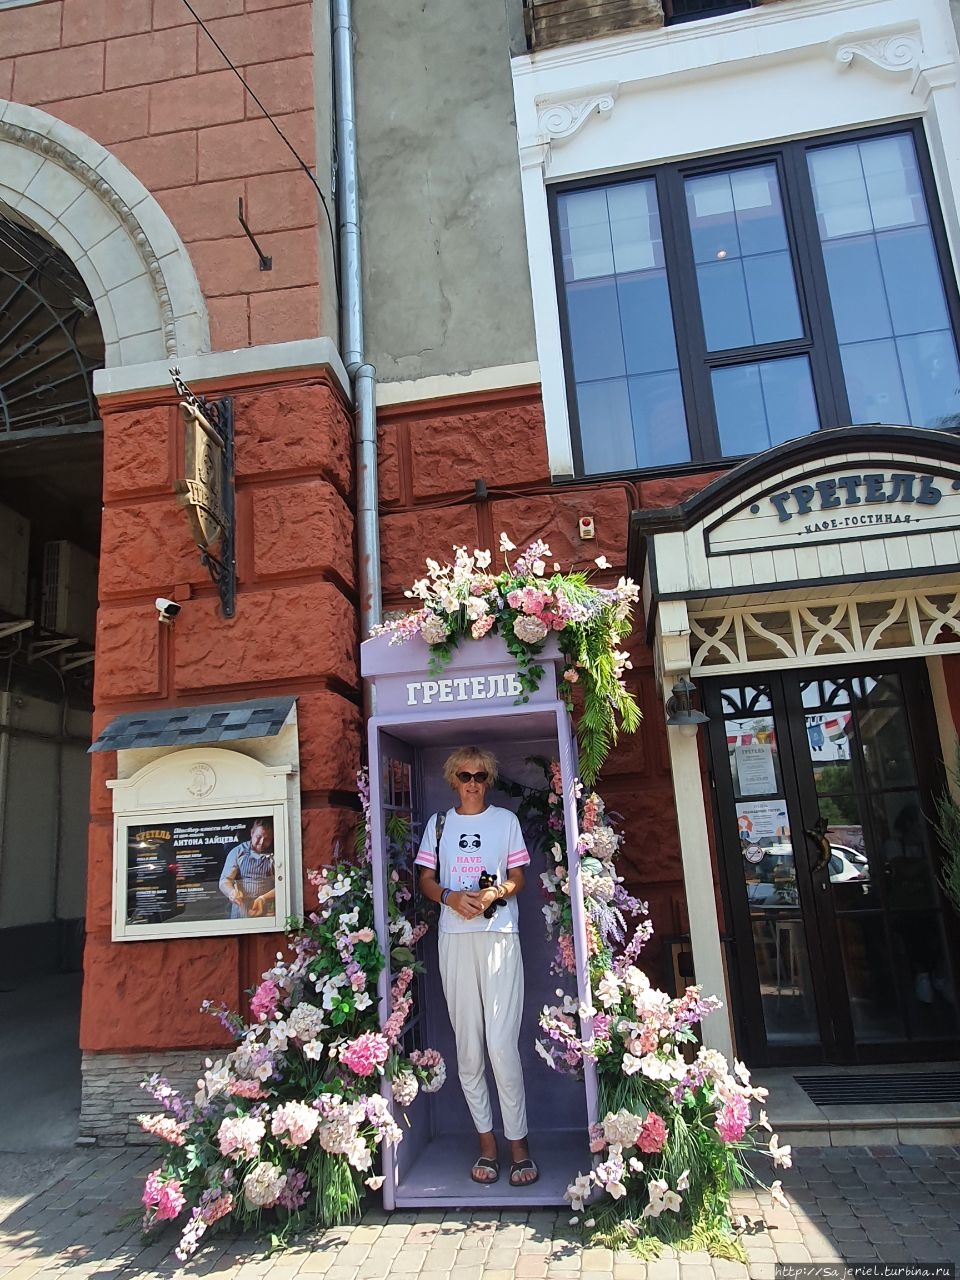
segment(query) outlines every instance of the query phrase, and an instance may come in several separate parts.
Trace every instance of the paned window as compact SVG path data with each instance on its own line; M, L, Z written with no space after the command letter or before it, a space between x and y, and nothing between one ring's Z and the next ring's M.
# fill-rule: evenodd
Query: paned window
M869 133L853 139L802 141L729 161L673 166L611 183L558 187L552 197L570 405L581 474L676 468L747 456L824 427L875 422L932 427L960 425L960 367L957 354L958 302L920 135L908 125L893 133Z

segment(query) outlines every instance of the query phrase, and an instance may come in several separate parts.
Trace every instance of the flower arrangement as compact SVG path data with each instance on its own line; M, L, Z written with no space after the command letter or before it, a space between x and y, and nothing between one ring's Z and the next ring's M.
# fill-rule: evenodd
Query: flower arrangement
M479 640L489 633L500 634L518 664L523 701L538 686L544 670L536 661L548 636L554 632L566 661L563 694L572 708L574 685L583 690L583 707L577 723L582 777L591 785L620 730L635 732L641 716L635 700L624 684L624 674L631 666L629 654L618 647L631 630L632 607L638 597L638 587L625 577L612 589L597 588L580 572L563 574L556 562L548 573L552 554L547 543L537 540L511 562L506 556L518 549L505 534L499 536L505 567L495 574L490 551L455 547L453 565L426 559L427 575L404 594L421 602L417 611L381 625L373 634L390 634L392 644L420 635L431 648L431 673L439 673L462 638ZM595 561L599 568L611 567L602 555Z
M273 1230L276 1238L308 1219L327 1227L356 1217L365 1188L378 1189L384 1178L374 1170L379 1146L399 1142L403 1136L380 1089L387 1076L396 1105L408 1108L420 1090L433 1093L445 1082L445 1065L437 1051L423 1048L404 1055L403 1036L412 1004L413 966L405 963L392 981L390 1016L382 1030L378 1024L374 991L384 963L373 928L372 883L367 865L339 864L309 875L317 891L318 907L291 935L289 959L280 954L251 996L249 1024L222 1007L203 1004L236 1037L236 1047L218 1062L208 1060L194 1099L183 1098L157 1075L144 1085L164 1110L139 1117L142 1128L166 1144L160 1166L147 1177L143 1193L145 1231L187 1214L176 1253L184 1261L214 1225ZM407 955L423 927L391 919L391 932Z
M595 1167L578 1175L565 1194L578 1215L591 1203L584 1226L595 1242L655 1256L664 1241L745 1260L730 1214L731 1188L757 1179L747 1160L752 1152L765 1151L777 1167L790 1167L790 1151L774 1134L761 1142L757 1129L771 1131L763 1109L754 1122L752 1106L765 1101L765 1091L752 1085L747 1069L737 1061L732 1070L720 1052L697 1046L696 1025L722 1005L691 986L677 999L655 988L635 962L653 932L645 904L628 895L614 866L622 841L599 795L578 790L579 854L586 912L591 1004L582 1007L573 995L558 989L559 1003L541 1011L538 1052L553 1069L577 1073L587 1057L597 1064L601 1120L590 1133ZM528 814L540 817L541 833L555 867L541 876L547 902L543 909L549 933L557 939L556 973L574 972L566 840L563 829L559 764L540 761L548 776L547 792L521 801ZM777 1180L770 1187L775 1202L786 1203ZM592 1018L592 1036L585 1037L580 1019Z

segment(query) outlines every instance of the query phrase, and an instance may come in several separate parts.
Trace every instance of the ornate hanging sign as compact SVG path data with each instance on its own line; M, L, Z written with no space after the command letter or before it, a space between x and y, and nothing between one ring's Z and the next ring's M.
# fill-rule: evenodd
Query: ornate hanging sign
M223 616L229 618L235 614L236 582L234 531L234 453L232 400L207 401L195 395L180 377L178 368L172 368L171 376L182 399L180 405L183 429L182 475L174 481L179 503L186 511L194 540L200 551L201 559L218 589Z

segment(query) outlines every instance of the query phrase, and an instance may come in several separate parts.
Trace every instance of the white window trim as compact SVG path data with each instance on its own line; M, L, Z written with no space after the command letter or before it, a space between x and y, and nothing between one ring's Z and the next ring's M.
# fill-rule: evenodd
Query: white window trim
M548 186L559 181L646 168L695 156L740 151L752 146L915 118L923 120L955 271L960 267L960 224L956 210L960 182L960 54L947 0L791 0L777 4L661 29L576 44L514 59L513 76L525 224L550 468L554 478L574 475L573 446L565 380L558 297L548 210Z

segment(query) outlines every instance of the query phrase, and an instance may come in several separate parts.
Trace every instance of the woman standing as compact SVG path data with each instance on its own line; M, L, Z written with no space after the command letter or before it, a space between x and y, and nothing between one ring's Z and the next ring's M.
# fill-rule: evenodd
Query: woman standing
M439 959L441 979L456 1042L460 1083L479 1137L480 1153L470 1172L475 1183L492 1184L499 1176L498 1150L485 1074L485 1048L489 1056L497 1088L505 1135L511 1146L510 1185L518 1187L534 1183L540 1175L529 1154L524 1086L518 1045L524 988L516 896L525 884L524 868L530 861L516 816L509 810L487 804L487 790L496 782L497 766L494 755L475 746L456 749L444 764L444 777L459 798L456 807L430 817L417 858L420 888L425 897L440 904Z

